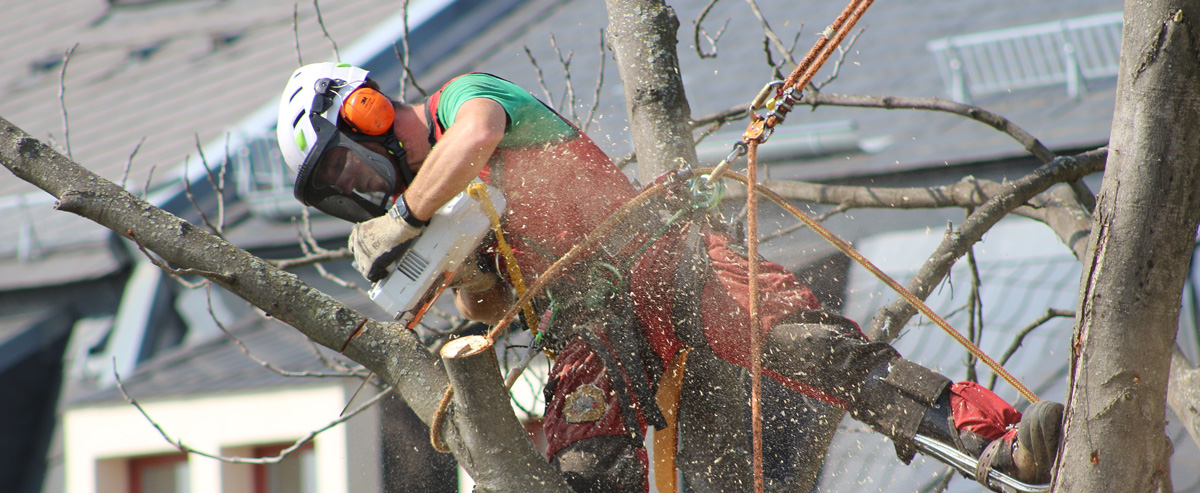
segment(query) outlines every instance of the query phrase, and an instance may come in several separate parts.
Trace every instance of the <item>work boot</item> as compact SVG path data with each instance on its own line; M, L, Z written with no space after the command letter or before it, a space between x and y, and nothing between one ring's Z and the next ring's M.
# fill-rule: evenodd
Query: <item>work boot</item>
M1060 403L1041 401L1030 406L1023 415L1015 434L1009 433L989 444L979 457L979 464L976 470L976 478L986 478L986 474L989 469L995 469L1025 483L1034 484L1050 483L1052 469L1057 456L1060 442L1064 407Z
M979 407L987 404L956 399L958 404L952 407L949 389L926 413L918 427L918 434L948 444L978 460L974 473L976 480L986 487L991 487L987 482L988 471L994 469L1024 483L1031 484L1044 484L1050 482L1051 472L1061 439L1063 408L1061 404L1043 401L1033 404L1021 415L1018 423L991 440L969 429L966 425L961 429L955 427L954 411L970 413L976 416L987 414L997 417L1005 414L994 408L980 412ZM992 430L999 430L1000 423L993 423Z
M775 326L765 337L761 365L789 379L801 382L839 401L852 417L893 440L898 458L906 463L910 462L918 448L913 436L919 434L950 446L980 461L983 471L993 468L1023 482L1040 484L1048 482L1061 437L1062 404L1036 403L1023 415L988 389L971 382L953 383L941 374L904 359L889 345L867 340L852 321L832 314L813 311L793 314L786 323Z

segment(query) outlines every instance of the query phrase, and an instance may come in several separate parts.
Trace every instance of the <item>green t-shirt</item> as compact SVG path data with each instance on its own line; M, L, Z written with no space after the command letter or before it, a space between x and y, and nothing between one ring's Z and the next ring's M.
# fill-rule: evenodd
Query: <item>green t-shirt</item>
M453 124L458 110L467 100L481 97L491 99L501 104L507 114L508 119L505 136L499 144L500 148L519 148L561 139L575 134L576 130L545 105L521 87L500 78L486 74L468 74L455 79L443 89L437 105L437 117L447 129Z

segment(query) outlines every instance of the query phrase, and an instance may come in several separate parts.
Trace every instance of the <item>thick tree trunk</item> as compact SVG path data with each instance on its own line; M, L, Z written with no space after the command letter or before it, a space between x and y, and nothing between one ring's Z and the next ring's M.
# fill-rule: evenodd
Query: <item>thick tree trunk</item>
M441 396L449 381L437 357L430 353L412 333L397 324L372 321L287 272L140 199L64 157L0 117L0 163L18 177L59 198L57 208L90 219L140 244L175 266L203 276L301 332L319 344L337 350L371 370L395 388L423 421L430 424ZM480 483L499 491L567 491L565 480L545 461L512 461L505 470L480 465L467 444L480 442L480 437L467 437L479 431L462 413L451 413L444 438L460 463ZM492 441L502 436L509 448L526 448L529 454L538 454L515 419L507 421L497 420L487 432ZM485 380L498 388L465 388L460 392L504 392L498 379ZM513 414L506 400L488 415Z
M698 162L690 126L690 109L682 84L676 49L679 22L673 10L661 0L606 0L610 22L607 38L616 60L625 95L626 107L637 158L639 180L646 184L669 170L693 165Z
M1072 368L1064 444L1056 473L1055 488L1061 491L1150 491L1168 488L1167 443L1163 431L1168 375L1181 300L1200 217L1200 61L1194 24L1200 17L1200 5L1182 0L1126 2L1122 55L1108 162L1095 214L1089 252L1081 285L1077 324L1072 346Z
M606 38L616 60L624 91L628 118L637 158L639 181L648 183L669 170L695 165L697 159L690 124L690 110L679 71L676 47L679 22L673 10L660 0L606 0L610 23ZM703 491L741 491L750 488L748 449L744 447L731 448L733 443L747 443L745 423L740 412L730 416L727 409L733 402L745 406L746 398L742 386L737 383L738 371L729 364L714 358L711 364L694 364L690 356L686 371L685 393L686 404L681 404L679 435L681 457L677 463L687 482ZM715 443L730 444L729 448L709 446Z

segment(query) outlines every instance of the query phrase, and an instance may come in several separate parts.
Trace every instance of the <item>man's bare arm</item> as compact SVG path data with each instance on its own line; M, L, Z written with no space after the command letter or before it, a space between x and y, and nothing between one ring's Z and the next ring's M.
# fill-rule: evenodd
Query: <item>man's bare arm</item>
M404 197L410 211L418 220L429 220L434 212L463 190L478 175L504 136L507 117L503 107L495 101L487 98L475 98L466 101L458 110L454 122L423 162L416 177Z

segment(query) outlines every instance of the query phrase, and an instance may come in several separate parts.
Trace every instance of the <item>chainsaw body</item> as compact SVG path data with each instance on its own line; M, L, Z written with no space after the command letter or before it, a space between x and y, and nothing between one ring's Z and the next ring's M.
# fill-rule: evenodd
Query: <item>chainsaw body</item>
M480 203L463 192L453 198L435 213L424 230L389 268L385 278L373 284L368 293L371 299L401 322L410 328L416 324L427 307L434 302L460 264L474 251L491 228L491 222ZM487 195L499 215L503 213L505 204L502 193L489 186Z

